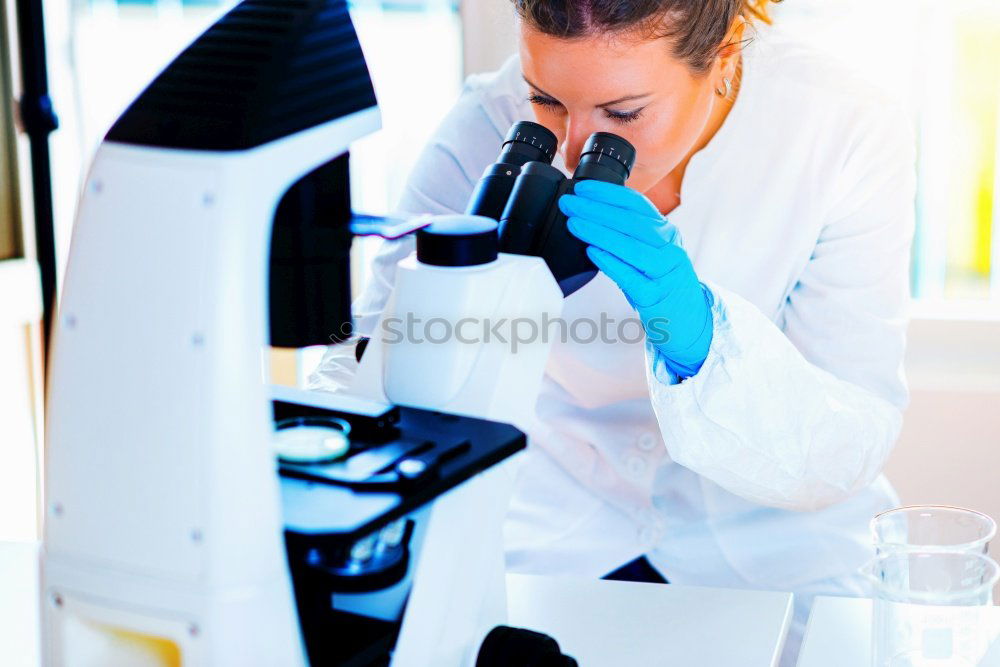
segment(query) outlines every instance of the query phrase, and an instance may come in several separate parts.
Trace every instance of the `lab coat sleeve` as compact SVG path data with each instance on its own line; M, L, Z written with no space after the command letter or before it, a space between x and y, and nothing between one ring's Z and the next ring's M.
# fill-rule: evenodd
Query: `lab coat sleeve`
M474 78L467 82L459 99L423 150L416 162L393 214L403 217L425 214L446 214L462 212L482 171L497 155L502 137L497 127L499 120L484 107L479 81ZM347 387L359 367L354 353L359 336L371 337L394 285L397 263L415 249L413 234L398 239L384 241L372 261L370 279L352 306L356 336L343 344L328 347L319 363L308 379L308 389L337 392Z
M652 344L645 345L652 403L670 456L676 461L731 492L757 504L795 510L816 510L837 502L866 487L878 477L898 435L908 397L902 369L909 290L909 259L914 220L915 152L912 127L901 109L894 114L871 109L835 180L829 210L814 249L775 323L739 294L709 282L713 298L714 337L705 363L697 375L676 384Z

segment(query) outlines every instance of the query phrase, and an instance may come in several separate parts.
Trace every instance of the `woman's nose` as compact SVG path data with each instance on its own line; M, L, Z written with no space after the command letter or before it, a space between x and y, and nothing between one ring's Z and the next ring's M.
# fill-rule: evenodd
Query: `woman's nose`
M573 172L576 168L587 139L596 130L582 123L573 124L572 120L567 128L566 136L562 147L564 160L568 170Z

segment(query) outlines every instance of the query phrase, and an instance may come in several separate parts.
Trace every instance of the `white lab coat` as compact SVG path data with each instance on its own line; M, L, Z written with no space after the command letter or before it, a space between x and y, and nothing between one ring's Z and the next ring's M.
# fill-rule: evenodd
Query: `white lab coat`
M812 593L850 594L860 590L856 570L871 554L866 522L876 513L899 502L880 471L897 437L907 396L902 370L908 296L909 251L914 220L915 154L911 124L900 108L839 64L767 28L744 53L743 81L734 108L710 144L691 159L683 182L680 205L667 216L680 231L697 272L715 295L713 340L706 363L695 377L674 385L663 368L653 368L644 343L554 343L506 530L508 567L514 571L600 576L642 553L673 583L788 590L798 593L787 664L791 664ZM484 168L495 160L502 137L513 121L533 117L516 57L495 73L473 77L416 164L398 209L407 213L461 212ZM370 334L392 286L395 263L413 249L412 239L387 243L374 263L372 280L354 308L359 332ZM619 288L602 274L565 300L563 318L635 317ZM337 389L355 369L351 349L330 348L312 379L314 388Z

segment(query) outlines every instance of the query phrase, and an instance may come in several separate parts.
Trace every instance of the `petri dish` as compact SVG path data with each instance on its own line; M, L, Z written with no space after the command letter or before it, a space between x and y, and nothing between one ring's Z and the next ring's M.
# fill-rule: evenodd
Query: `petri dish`
M286 463L307 465L331 462L345 455L350 447L349 435L351 428L347 421L336 417L317 416L285 418L276 423L272 441L273 450L279 460Z

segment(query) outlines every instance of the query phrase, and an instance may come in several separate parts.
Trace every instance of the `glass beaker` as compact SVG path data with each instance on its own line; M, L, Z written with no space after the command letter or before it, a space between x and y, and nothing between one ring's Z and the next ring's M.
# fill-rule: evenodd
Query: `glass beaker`
M976 553L987 553L989 541L996 535L997 525L991 517L977 511L955 507L927 505L901 507L883 512L873 518L870 525L873 540L877 554L905 549L925 551L952 551Z
M936 551L898 551L882 554L871 561L865 569L873 587L872 667L955 667L978 664L994 637L990 617L993 587L1000 576L1000 569L995 561L983 554Z

